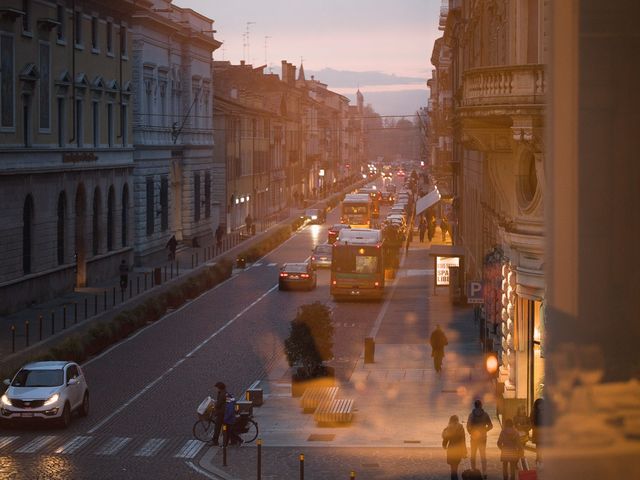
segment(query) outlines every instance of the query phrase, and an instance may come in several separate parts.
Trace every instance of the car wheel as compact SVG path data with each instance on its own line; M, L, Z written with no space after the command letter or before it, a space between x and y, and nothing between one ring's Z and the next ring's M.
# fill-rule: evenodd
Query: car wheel
M83 417L87 417L89 413L89 409L90 405L89 400L89 394L87 390L84 395L82 404L81 405L79 411L80 416Z
M65 403L62 414L59 421L62 428L66 428L70 425L71 421L71 409L68 403Z

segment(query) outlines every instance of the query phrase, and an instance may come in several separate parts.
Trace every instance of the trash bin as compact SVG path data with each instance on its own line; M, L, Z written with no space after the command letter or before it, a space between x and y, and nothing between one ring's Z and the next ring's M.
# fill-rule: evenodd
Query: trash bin
M366 337L364 347L365 347L364 356L364 363L374 363L375 345L374 338L370 337Z
M249 388L246 392L245 396L246 400L251 401L253 406L260 407L263 403L263 392L262 388Z
M160 285L162 282L161 268L160 267L156 267L153 271L154 279L154 285Z

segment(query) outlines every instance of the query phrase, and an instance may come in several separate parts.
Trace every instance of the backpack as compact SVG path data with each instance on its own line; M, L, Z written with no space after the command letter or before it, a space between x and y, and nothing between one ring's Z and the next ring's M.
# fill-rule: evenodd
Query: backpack
M223 422L230 425L234 424L236 420L236 399L231 394L227 394L225 405L224 415Z

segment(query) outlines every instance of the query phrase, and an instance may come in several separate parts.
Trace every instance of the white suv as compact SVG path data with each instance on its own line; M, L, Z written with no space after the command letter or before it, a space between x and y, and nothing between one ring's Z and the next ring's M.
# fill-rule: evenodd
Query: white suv
M79 365L73 362L63 361L44 361L31 363L24 366L19 370L12 380L8 379L4 380L7 390L0 398L0 419L4 421L36 419L53 419L60 423L65 428L70 424L72 412L77 411L82 416L87 416L89 412L89 390L83 372Z

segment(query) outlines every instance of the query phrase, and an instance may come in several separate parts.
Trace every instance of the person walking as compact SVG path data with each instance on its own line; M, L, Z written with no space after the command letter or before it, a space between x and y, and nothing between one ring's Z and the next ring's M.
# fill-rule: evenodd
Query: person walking
M506 419L502 430L497 441L497 445L501 451L500 459L503 467L503 480L516 480L517 465L519 460L523 455L519 432L514 428L514 423L512 419Z
M169 253L168 257L170 261L176 260L175 259L175 257L177 245L177 241L174 234L172 236L167 243L165 247L169 249Z
M222 226L222 224L218 224L218 228L217 226L215 233L216 247L216 254L218 254L222 252L222 246L224 234L224 230Z
M494 428L489 416L483 408L481 400L477 399L474 403L474 408L468 417L467 424L467 430L470 435L471 465L472 469L476 469L476 455L479 450L480 453L483 478L487 478L486 446L487 438L487 432Z
M223 424L226 428L223 440L223 446L234 445L241 445L243 441L236 431L236 401L232 394L227 392L225 399Z
M513 419L514 427L519 434L520 442L522 449L522 455L520 459L521 465L523 470L528 470L528 466L527 461L524 455L524 447L529 439L529 432L531 429L531 421L528 415L526 415L526 409L524 405L519 406L516 414Z
M450 466L451 472L451 480L458 480L458 468L461 460L467 456L466 439L464 428L460 423L457 415L452 415L449 420L448 426L442 431L442 447L447 451L447 462Z
M125 259L122 259L120 265L119 264L120 284L121 292L123 292L124 293L128 285L128 279L129 267Z
M537 398L534 402L530 416L531 425L532 429L532 433L531 437L532 443L536 445L536 464L539 464L541 461L541 457L539 451L539 428L543 425L543 420L544 400L541 398Z
M444 358L444 347L449 344L446 336L442 330L439 324L435 328L430 337L430 344L432 348L432 352L431 356L433 357L435 371L439 373L441 371L443 358Z
M419 230L419 238L421 244L422 242L423 244L425 235L427 228L427 223L425 218L424 215L420 215Z
M449 230L449 225L447 220L446 217L442 217L440 224L441 232L441 236L442 242L445 242L447 233Z
M427 230L427 235L429 242L431 242L435 234L435 230L436 226L435 216L432 215L428 221Z
M247 235L251 235L252 231L253 220L249 212L245 218L245 223Z
M218 391L216 397L214 408L215 424L214 433L212 439L212 443L215 447L219 445L219 437L224 421L227 395L226 386L223 382L219 381L214 385Z

